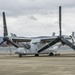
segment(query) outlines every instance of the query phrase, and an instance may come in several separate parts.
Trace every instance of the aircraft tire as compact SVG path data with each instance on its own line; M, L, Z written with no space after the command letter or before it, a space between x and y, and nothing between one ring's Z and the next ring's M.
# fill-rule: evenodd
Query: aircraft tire
M22 54L19 54L19 57L22 57Z
M39 54L35 54L35 56L39 56Z
M54 56L54 53L52 52L48 55L50 56Z

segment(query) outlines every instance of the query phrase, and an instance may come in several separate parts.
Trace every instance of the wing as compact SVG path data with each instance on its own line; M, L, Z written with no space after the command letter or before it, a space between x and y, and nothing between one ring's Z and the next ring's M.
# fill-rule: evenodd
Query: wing
M57 38L57 36L55 37L43 38L42 37L41 42L50 42Z
M40 40L43 42L50 42L57 38L59 36L49 36L51 37L43 38ZM71 40L71 37L69 36L65 36L64 34L64 38L68 40Z
M30 42L32 40L28 38L26 38L22 37L24 38L20 37L14 37L11 39L15 42Z

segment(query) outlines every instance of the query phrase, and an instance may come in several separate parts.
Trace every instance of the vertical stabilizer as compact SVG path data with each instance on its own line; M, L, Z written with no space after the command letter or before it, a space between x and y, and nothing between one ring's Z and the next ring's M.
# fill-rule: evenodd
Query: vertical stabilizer
M55 32L54 33L53 31L52 36L55 36Z
M12 33L11 32L11 37L17 37L17 35Z
M72 37L74 37L75 36L75 32L72 32Z

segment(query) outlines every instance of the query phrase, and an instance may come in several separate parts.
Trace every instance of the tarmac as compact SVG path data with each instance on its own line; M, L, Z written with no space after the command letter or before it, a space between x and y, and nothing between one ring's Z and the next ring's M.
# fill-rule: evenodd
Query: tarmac
M17 56L19 55L12 54L11 56L7 54L0 54L0 75L75 75L75 52L73 53L62 54L58 56L54 56L42 55L38 56L40 57L36 57L32 55L30 55L24 56L20 58L20 57Z

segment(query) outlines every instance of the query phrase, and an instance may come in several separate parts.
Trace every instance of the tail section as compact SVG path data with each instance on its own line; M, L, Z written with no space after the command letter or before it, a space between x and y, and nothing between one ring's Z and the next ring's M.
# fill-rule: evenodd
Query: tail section
M12 33L11 32L11 37L17 37L17 35Z
M55 36L55 32L54 33L53 31L52 36Z
M72 32L72 35L70 36L72 40L72 43L75 44L75 32Z
M72 32L72 37L75 37L75 32Z

